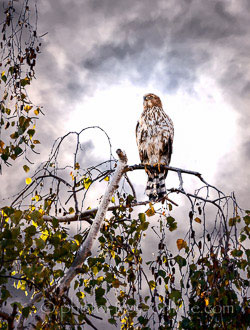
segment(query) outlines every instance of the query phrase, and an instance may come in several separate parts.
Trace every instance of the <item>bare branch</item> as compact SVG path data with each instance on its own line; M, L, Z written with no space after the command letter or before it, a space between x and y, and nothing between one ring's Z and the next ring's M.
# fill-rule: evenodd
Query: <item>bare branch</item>
M91 224L94 222L90 219L90 216L93 216L97 212L99 208L95 208L93 209L87 210L79 214L75 214L58 217L56 215L55 217L46 215L43 216L43 220L50 222L55 218L60 222L68 222L81 221L85 221ZM132 203L128 205L121 205L121 204L108 207L107 211L112 211L121 207L128 208L133 207L146 205L150 203L150 201L144 201L136 203ZM179 205L166 196L163 199L168 201L174 205L177 206Z

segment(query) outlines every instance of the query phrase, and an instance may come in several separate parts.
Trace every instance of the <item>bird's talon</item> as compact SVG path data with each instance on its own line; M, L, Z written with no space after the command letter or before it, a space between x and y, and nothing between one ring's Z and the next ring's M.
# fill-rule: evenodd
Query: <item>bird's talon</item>
M147 165L149 164L145 164L144 167L145 167L145 171L149 176L150 173L148 169L147 170Z

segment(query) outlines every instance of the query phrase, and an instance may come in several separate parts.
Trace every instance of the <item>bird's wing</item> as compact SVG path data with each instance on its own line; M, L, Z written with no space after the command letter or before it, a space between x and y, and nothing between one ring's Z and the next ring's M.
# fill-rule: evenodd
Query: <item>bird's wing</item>
M148 161L148 157L146 149L146 143L147 135L147 131L141 127L139 120L136 126L136 140L139 152L140 159L142 163L144 163Z

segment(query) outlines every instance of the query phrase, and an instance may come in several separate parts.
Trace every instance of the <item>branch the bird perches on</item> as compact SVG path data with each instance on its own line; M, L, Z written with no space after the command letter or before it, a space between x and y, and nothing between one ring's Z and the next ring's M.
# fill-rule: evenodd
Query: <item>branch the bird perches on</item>
M68 222L81 221L85 221L92 225L93 221L93 217L97 212L99 208L93 208L79 213L71 214L66 215L58 217L58 215L56 218L58 222ZM184 192L183 187L183 183L182 174L188 174L193 175L197 177L204 183L208 186L212 186L207 183L202 177L202 175L198 172L188 170L174 167L165 165L161 165L161 169L166 169L170 171L177 172L180 183L178 189L175 189L175 192ZM144 170L145 166L141 164L136 165L126 165L123 170L123 174L136 170ZM122 205L122 207L132 207L141 206L149 204L149 201L143 201L139 202L135 201L128 205ZM46 221L51 222L56 217L46 215L42 218ZM107 211L112 211L121 207L120 203L119 205L115 205L108 207ZM167 196L163 199L169 201L172 205L178 206L178 204L176 203ZM109 175L116 170L111 170L107 172L106 171L105 175ZM131 186L131 188L134 193L134 190ZM132 185L130 182L130 186ZM147 166L149 168L151 167ZM172 190L169 191L172 192Z

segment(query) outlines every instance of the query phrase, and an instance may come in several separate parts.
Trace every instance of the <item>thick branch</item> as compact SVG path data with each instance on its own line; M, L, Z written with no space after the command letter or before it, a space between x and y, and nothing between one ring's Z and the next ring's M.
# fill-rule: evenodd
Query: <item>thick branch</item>
M102 199L101 203L89 232L87 238L80 247L78 251L77 255L71 266L64 277L62 279L59 284L59 291L61 295L66 287L67 289L71 282L76 275L77 274L76 269L79 267L81 267L86 258L91 254L91 250L94 243L98 234L101 224L107 212L109 203L116 189L118 188L119 182L122 177L125 167L127 163L127 159L126 155L118 148L117 153L119 157L119 161L113 177Z

